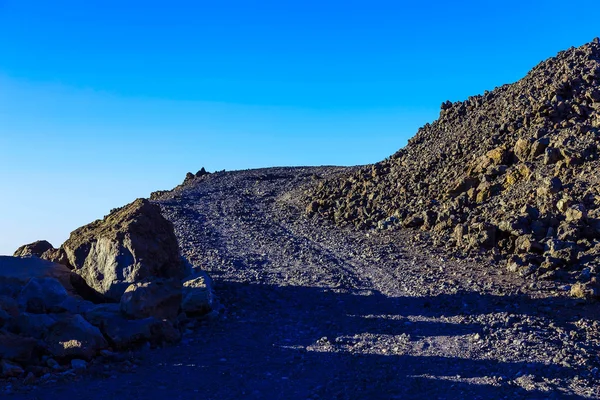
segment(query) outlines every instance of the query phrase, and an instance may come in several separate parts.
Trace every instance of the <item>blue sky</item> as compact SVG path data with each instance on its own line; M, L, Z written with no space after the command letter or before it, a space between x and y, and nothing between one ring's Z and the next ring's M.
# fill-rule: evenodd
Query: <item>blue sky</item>
M180 183L187 171L255 168L284 165L354 165L379 161L402 147L418 127L437 118L440 104L447 99L456 101L518 79L541 60L571 46L581 45L600 35L597 20L600 4L587 3L578 14L565 2L483 2L307 1L60 1L0 0L0 254L9 254L20 244L44 238L59 246L72 230L106 214L110 209Z

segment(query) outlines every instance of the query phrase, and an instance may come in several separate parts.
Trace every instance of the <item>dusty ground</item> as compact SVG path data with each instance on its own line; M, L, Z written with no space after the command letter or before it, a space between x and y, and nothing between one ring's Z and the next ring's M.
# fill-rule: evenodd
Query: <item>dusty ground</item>
M600 322L597 304L587 304L565 297L565 287L515 277L481 259L465 260L436 252L418 232L393 233L348 231L305 218L295 200L301 187L312 182L315 174L322 177L340 172L340 168L278 168L213 174L162 198L165 215L174 222L183 252L194 264L202 265L213 276L223 309L217 318L200 321L186 332L180 345L158 349L143 349L127 356L128 360L94 367L74 376L54 376L27 388L16 384L1 394L12 399L244 399L493 399L600 398L599 379Z

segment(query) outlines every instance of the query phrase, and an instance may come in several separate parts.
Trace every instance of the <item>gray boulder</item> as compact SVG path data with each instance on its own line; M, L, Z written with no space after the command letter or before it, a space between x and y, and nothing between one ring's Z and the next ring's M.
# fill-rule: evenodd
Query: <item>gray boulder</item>
M90 287L113 301L118 301L130 284L152 277L181 279L185 274L185 265L181 260L177 241L172 224L161 215L159 206L155 205L144 199L139 199L128 205L113 211L102 220L98 220L74 231L62 247L74 272L81 276Z
M34 256L39 257L48 250L53 249L53 246L49 242L44 240L39 240L41 241L36 241L32 243L21 246L16 250L13 256L18 257Z
M159 320L153 317L131 320L126 318L121 312L118 304L102 304L85 313L85 318L92 324L98 327L114 348L120 350L128 349L147 342L156 344L165 342L170 343L177 342L180 338L180 332L172 326L169 322Z
M23 288L18 297L18 302L21 308L25 309L29 312L34 313L44 313L66 300L69 296L67 292L60 282L53 278L37 278L33 277Z
M204 272L198 271L183 282L182 294L183 296L181 304L182 310L188 315L202 315L211 311L213 307L214 297L212 279Z
M80 315L69 315L59 319L50 329L45 340L52 355L59 358L76 358L90 360L100 350L107 348L108 344L104 337L98 328L92 325Z
M16 297L27 283L33 278L52 278L58 281L69 294L76 294L71 282L71 271L64 265L54 263L34 257L19 258L21 257L0 256L0 295L4 295L10 297Z
M177 280L157 280L144 282L134 283L127 288L120 301L120 308L123 314L132 319L143 319L148 317L152 317L174 321L179 313L182 297L181 283Z

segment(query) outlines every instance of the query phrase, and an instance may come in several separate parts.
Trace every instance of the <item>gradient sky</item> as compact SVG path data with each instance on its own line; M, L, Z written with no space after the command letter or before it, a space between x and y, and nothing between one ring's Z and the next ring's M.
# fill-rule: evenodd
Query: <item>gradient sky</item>
M600 2L581 3L577 11L563 1L436 2L366 1L200 1L82 1L0 0L0 254L10 254L21 244L44 238L59 246L72 230L106 214L109 210L160 189L170 189L182 181L186 172L206 167L209 171L288 165L352 165L376 162L395 152L425 123L437 119L440 104L447 99L457 101L518 79L540 61L568 47L581 45L599 35Z

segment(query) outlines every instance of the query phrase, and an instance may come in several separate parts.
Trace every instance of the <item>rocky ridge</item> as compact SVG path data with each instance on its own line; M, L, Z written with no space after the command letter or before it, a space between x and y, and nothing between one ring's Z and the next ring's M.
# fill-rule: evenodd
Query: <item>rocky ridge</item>
M304 193L307 215L320 215L341 225L350 225L360 229L389 229L410 228L422 230L432 242L459 254L485 252L513 272L542 279L577 281L572 294L583 297L597 296L596 276L600 270L600 199L598 145L600 141L600 42L596 39L591 43L564 51L536 66L520 81L455 103L443 102L438 120L422 127L406 146L384 161L363 167L345 176L323 181Z

